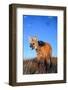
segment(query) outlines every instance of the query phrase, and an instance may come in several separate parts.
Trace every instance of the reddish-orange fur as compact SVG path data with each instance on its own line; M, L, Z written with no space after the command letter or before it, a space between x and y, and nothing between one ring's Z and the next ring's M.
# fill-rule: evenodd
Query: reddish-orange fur
M43 61L47 63L51 62L49 63L51 63L52 52L52 48L50 44L46 43L43 44L45 45L40 46L38 43L38 39L36 37L32 37L32 39L31 37L29 41L30 41L31 48L35 49L37 54L37 58L38 62Z
M46 62L46 63L50 62L47 60L50 60L52 55L52 49L50 44L46 43L45 44L44 46L38 46L37 51L36 49L37 55L37 59L38 61L42 60Z

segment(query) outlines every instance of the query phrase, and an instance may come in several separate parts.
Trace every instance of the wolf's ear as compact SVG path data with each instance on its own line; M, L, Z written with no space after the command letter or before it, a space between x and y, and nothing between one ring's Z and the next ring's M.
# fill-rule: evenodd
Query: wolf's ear
M32 40L32 38L30 37L28 39L30 43Z
M38 39L35 35L34 40L38 41Z

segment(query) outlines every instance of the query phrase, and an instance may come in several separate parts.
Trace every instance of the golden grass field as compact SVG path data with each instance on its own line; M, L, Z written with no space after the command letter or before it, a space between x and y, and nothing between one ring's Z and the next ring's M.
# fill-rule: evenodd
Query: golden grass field
M33 59L23 60L23 74L39 74L52 73L57 73L57 57L52 57L51 61L52 61L51 67L46 71L46 65L45 67L43 63L40 63L39 68L38 66L37 59L35 58Z

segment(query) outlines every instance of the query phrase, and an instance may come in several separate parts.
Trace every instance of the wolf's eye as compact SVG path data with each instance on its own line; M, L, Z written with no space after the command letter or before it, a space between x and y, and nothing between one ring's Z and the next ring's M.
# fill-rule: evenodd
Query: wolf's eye
M34 46L34 43L33 44Z

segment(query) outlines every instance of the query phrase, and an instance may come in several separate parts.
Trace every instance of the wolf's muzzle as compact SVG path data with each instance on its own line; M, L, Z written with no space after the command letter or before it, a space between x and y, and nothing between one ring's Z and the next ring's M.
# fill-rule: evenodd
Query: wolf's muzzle
M33 45L31 44L30 43L30 48L34 49Z

